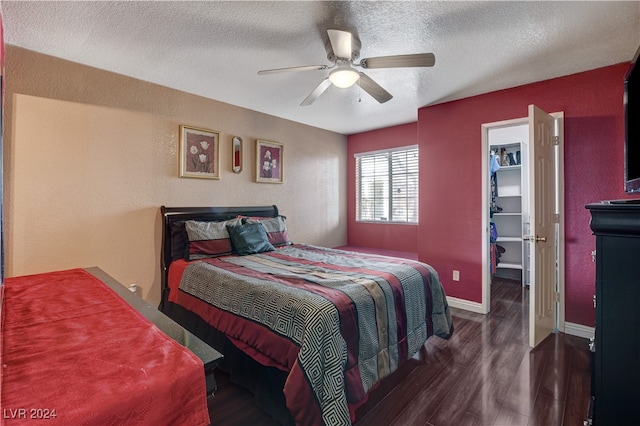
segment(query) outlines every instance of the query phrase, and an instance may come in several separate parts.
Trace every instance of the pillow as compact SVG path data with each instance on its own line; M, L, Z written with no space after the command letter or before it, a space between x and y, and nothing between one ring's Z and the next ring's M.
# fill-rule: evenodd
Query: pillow
M232 253L231 239L227 230L227 225L237 225L242 222L238 219L233 219L221 222L211 222L185 221L185 228L189 242L188 256L187 260L192 260L207 257L213 257L230 254Z
M253 217L243 217L243 223L261 223L266 231L269 242L275 247L286 245L291 245L292 243L289 238L285 219L284 215L271 218Z
M185 221L178 221L170 224L171 242L171 260L173 261L179 259L188 259L189 249L189 241L185 229Z
M226 226L231 239L234 250L240 255L245 255L275 250L274 246L268 241L267 234L262 224L260 223L250 223L252 224L232 225Z

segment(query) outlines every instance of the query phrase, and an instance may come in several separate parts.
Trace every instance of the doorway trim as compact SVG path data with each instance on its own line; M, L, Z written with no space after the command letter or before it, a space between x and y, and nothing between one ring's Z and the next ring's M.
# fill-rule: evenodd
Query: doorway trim
M557 112L549 114L555 118L555 122L557 127L556 132L559 136L558 140L556 160L556 174L557 178L556 187L558 215L558 246L557 250L558 260L557 268L558 280L558 294L559 294L557 318L556 326L558 331L565 332L565 222L565 203L564 190L565 186L564 173L564 112Z
M490 311L491 302L490 285L491 279L489 265L489 177L489 146L488 133L490 128L507 127L528 124L528 117L481 124L482 162L481 166L482 180L481 200L482 212L482 236L481 240L482 246L482 301L480 307L480 312L487 315ZM558 231L557 263L556 267L558 300L556 326L558 331L565 332L565 267L564 263L565 257L564 196L564 111L549 114L556 119L558 139L558 144L556 160L557 185Z

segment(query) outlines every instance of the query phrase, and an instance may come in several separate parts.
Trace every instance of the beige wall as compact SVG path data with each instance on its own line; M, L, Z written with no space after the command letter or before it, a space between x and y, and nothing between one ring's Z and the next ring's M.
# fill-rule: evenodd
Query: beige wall
M8 277L80 267L98 266L124 284L138 283L145 299L154 304L160 299L159 255L161 235L159 206L233 206L277 204L282 214L287 216L290 235L294 241L332 247L346 243L346 137L341 135L133 79L17 48L6 46L6 91L4 144L6 268ZM219 131L221 138L220 180L178 178L178 148L180 123ZM284 185L255 183L255 142L257 138L284 143ZM243 172L237 175L231 172L231 138L234 134L244 139Z

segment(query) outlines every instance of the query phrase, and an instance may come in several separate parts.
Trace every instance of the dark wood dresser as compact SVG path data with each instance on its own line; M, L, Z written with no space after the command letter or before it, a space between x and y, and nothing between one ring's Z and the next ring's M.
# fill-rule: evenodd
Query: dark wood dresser
M617 200L590 204L585 207L591 212L591 228L596 238L596 293L594 302L596 311L595 338L595 351L592 382L593 407L591 420L593 425L640 425L640 200Z

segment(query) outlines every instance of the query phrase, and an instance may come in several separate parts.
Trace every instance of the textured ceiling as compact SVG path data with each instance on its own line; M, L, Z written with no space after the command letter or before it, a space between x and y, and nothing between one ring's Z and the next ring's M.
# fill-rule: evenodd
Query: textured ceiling
M331 2L306 1L300 2L245 1L219 2L61 2L7 1L1 2L6 43L321 128L348 134L415 121L419 107L547 79L631 60L640 43L640 2L541 2L456 2L389 2L353 1ZM257 76L257 70L292 66L327 64L325 45L329 28L353 31L362 43L360 57L429 52L435 53L436 62L433 68L372 69L365 72L395 97L390 102L379 104L356 86L345 90L331 87L311 106L301 107L300 103L329 73L324 70Z

